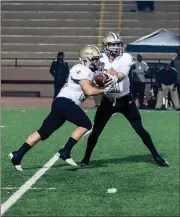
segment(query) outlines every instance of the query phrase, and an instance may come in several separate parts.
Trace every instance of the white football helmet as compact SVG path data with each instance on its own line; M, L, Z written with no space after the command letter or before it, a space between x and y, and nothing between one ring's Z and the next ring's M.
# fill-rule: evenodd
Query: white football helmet
M122 55L124 52L124 48L123 43L119 35L115 33L111 32L110 32L103 38L102 42L102 46L103 50L108 57L112 57L115 58L119 56L123 56Z
M81 63L88 67L93 71L99 70L98 69L100 65L100 61L99 60L102 56L100 51L96 46L92 45L88 45L80 51L79 56L80 63Z

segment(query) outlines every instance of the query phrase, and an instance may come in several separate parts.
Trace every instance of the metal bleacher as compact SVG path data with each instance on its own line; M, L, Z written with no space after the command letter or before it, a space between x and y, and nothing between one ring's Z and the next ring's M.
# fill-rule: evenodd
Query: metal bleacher
M52 61L55 58L58 51L64 51L66 58L70 66L78 62L78 53L80 49L87 44L94 44L98 46L100 40L104 34L110 31L119 32L125 44L132 42L145 35L153 32L160 28L165 28L179 34L179 2L163 1L155 2L156 12L150 13L128 12L132 9L136 9L136 4L132 1L102 1L88 1L1 1L1 36L2 78L2 91L17 91L21 88L21 91L39 91L41 96L53 96L52 76L49 73L49 68ZM169 61L175 54L163 53L143 53L144 59L153 64L165 61ZM133 56L137 55L135 52Z

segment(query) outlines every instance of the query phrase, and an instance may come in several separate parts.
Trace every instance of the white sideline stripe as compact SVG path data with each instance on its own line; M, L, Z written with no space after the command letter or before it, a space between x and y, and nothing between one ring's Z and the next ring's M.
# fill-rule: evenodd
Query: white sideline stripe
M53 187L49 188L39 188L35 187L31 187L28 189L35 190L54 190L57 189ZM17 187L3 187L0 189L5 190L9 190L20 189Z
M34 183L35 184L38 179L48 170L52 167L59 158L56 154L40 169L27 181L14 193L10 196L10 198L1 205L1 215L3 215L17 200L21 198L23 194L27 192L31 187Z

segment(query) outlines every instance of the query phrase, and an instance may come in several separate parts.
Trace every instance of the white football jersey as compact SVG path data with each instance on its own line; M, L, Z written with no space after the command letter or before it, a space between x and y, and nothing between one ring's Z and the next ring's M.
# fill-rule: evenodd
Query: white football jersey
M86 98L87 97L81 87L79 83L80 80L88 80L92 81L94 77L94 75L92 71L87 67L80 63L73 66L70 71L67 83L66 83L57 96L58 97L63 97L68 98L72 100L78 105L80 105Z
M115 59L111 64L106 54L104 53L103 52L102 57L100 60L104 65L104 69L111 69L111 68L118 72L121 72L125 74L125 78L120 82L117 82L112 90L113 91L108 92L105 96L109 98L113 98L114 99L119 98L129 93L130 91L130 83L128 75L130 70L133 63L133 59L131 55L127 53L124 53L123 55L116 58Z

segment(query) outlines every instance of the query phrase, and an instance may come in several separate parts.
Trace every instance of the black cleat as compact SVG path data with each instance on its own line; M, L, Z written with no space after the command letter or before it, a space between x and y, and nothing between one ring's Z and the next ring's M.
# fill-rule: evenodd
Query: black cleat
M82 160L78 165L80 166L78 167L85 168L89 168L92 167L88 165L89 163L89 162Z
M20 157L19 156L16 152L11 152L11 154L10 152L8 156L16 170L19 171L23 171L21 164L21 162L22 158Z
M154 161L159 165L161 166L168 167L169 167L169 165L168 161L164 159L160 156L158 155L154 155L156 156L153 156Z
M58 153L57 151L57 156L63 160L68 164L72 166L77 166L76 162L70 157L66 155L63 149L61 149Z
M90 167L86 164L81 162L78 164L80 168L86 168Z

